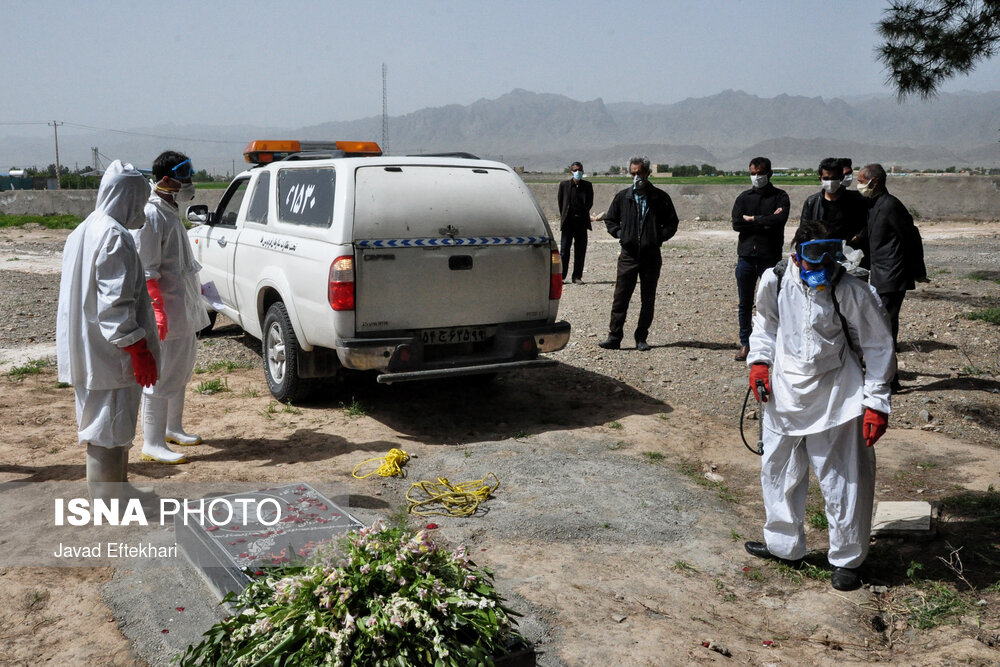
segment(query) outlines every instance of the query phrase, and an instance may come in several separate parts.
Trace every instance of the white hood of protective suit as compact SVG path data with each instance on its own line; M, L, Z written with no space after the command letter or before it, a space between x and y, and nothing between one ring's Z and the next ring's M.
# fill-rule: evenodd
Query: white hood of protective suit
M147 179L130 164L123 165L120 160L114 160L104 173L98 190L95 211L106 214L128 229L140 229L145 222L144 207L151 191Z
M145 220L143 207L150 190L145 178L131 166L115 160L102 178L95 210L70 234L64 247L56 327L59 380L73 384L79 390L106 390L132 386L135 382L130 354L123 350L143 338L154 357L159 356L159 344L154 314L147 291L142 264L133 239L123 226L141 227Z

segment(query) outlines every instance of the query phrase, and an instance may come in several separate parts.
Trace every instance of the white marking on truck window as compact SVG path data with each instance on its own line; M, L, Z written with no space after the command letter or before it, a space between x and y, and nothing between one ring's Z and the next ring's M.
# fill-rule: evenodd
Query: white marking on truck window
M314 184L294 184L287 192L285 204L289 206L291 213L296 214L304 212L307 206L311 209L315 206L316 201L313 195L316 185Z

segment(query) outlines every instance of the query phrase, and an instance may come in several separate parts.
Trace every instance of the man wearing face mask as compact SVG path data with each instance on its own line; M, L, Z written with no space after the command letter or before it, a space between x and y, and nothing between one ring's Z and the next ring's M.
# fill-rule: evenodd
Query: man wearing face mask
M846 272L837 262L843 248L839 239L830 238L821 222L804 221L795 233L790 260L764 272L757 295L749 358L751 390L764 402L761 480L766 517L763 542L747 542L744 547L752 555L797 565L807 552L804 525L810 463L813 467L825 500L830 546L827 558L833 569L831 583L836 590L853 590L861 585L858 569L868 553L875 480L875 458L872 446L885 433L890 406L890 381L897 368L887 313L873 287Z
M926 268L924 264L922 246L911 215L899 199L889 193L886 188L886 173L882 165L874 163L863 166L858 176L858 191L871 202L867 220L867 234L871 247L871 263L869 281L876 290L889 314L894 348L897 344L900 310L907 290L915 289L915 281L926 282ZM892 379L892 390L897 393L901 388L897 376Z
M142 209L151 189L140 172L116 159L105 171L98 191L95 210L69 235L64 248L57 315L58 380L74 385L79 443L86 446L86 478L92 498L116 498L137 491L124 485L127 480L128 450L132 445L142 388L157 383L159 348L156 324L135 242L127 230L139 228L146 221Z
M640 312L634 335L638 351L649 351L648 332L653 319L656 289L662 263L660 246L675 234L678 226L678 218L669 195L649 182L650 162L648 158L636 156L630 160L630 173L633 178L633 185L617 193L603 219L610 234L619 240L621 249L617 264L617 271L608 338L598 344L603 349L620 349L627 312L637 281L640 282Z
M845 241L854 248L865 250L866 257L861 266L868 268L868 260L865 239L865 232L867 217L867 203L856 191L848 190L844 184L844 159L830 157L821 161L818 168L822 187L821 191L809 196L802 206L801 221L812 220L823 222L831 238L837 238Z
M774 266L781 257L784 230L789 214L790 205L787 193L774 187L770 181L772 174L771 161L764 157L754 157L749 164L750 177L752 188L741 193L736 200L732 212L732 229L739 232L738 245L738 259L735 274L739 298L738 314L739 336L741 347L735 356L736 361L746 360L749 350L754 293L757 281L766 269Z
M843 171L842 188L848 189L854 180L853 166L853 162L851 158L839 158L838 161L841 166Z
M133 233L145 273L146 283L153 304L162 352L162 373L156 385L145 389L143 405L143 460L174 464L186 462L186 456L172 450L167 443L188 446L201 444L201 437L184 432L182 424L186 384L191 379L197 351L196 333L210 324L200 293L199 266L195 260L179 212L179 207L187 205L194 198L193 169L191 159L181 153L166 151L153 161L154 191L145 207L146 225Z
M561 259L564 277L569 274L571 248L575 248L573 255L572 283L581 283L588 240L588 232L592 229L590 213L593 203L594 194L592 183L583 179L583 164L575 161L571 166L571 178L561 182L559 186L557 199L560 212L561 230Z

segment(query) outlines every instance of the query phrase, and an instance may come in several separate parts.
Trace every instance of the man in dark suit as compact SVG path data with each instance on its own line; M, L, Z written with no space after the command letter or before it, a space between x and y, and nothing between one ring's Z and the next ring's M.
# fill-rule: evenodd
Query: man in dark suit
M621 250L618 260L608 338L597 345L605 349L620 349L628 309L637 281L641 283L640 290L640 312L635 331L636 350L647 351L652 348L647 341L648 331L653 319L656 288L662 264L660 246L677 232L678 217L669 194L649 183L650 163L648 157L637 157L630 159L630 174L633 178L633 185L616 194L606 214L599 218L605 221L608 232L620 242Z
M583 179L583 164L577 161L571 164L571 178L561 182L558 191L558 204L560 212L561 245L560 253L564 277L569 277L570 253L574 245L572 283L583 283L582 277L588 240L588 231L592 229L590 213L593 203L594 196L592 183Z
M923 250L911 215L899 199L889 193L886 188L886 173L882 165L875 163L863 166L857 177L858 191L871 201L867 219L867 234L871 250L870 282L876 289L889 315L894 346L897 346L900 310L906 291L914 289L916 281L926 282L926 270L923 259ZM895 393L901 388L897 376L892 379L892 389Z

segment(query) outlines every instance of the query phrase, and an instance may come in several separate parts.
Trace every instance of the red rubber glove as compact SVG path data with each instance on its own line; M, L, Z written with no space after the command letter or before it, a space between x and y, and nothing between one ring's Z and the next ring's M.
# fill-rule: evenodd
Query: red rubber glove
M149 351L144 337L137 342L123 349L131 355L134 374L137 383L144 387L148 387L155 384L158 376L155 358Z
M749 377L750 386L757 400L766 402L771 392L771 387L769 379L769 366L764 363L754 363L751 367ZM758 379L763 381L766 394L762 397L758 395L757 384Z
M862 433L868 447L873 446L876 442L887 430L887 415L866 407L862 429Z
M157 279L151 279L146 281L147 289L151 299L154 310L158 333L159 340L164 340L168 332L167 318L164 309L162 294Z

